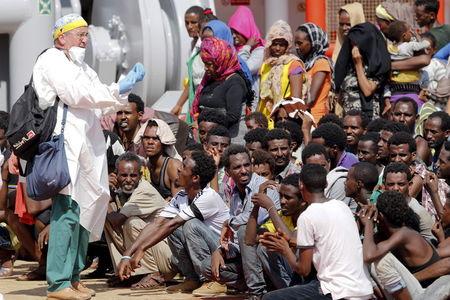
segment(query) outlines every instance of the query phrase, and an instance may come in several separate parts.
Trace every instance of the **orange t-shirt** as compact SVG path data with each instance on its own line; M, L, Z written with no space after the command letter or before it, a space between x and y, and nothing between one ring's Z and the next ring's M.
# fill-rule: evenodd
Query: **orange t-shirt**
M309 87L311 86L312 79L314 75L318 72L326 72L327 74L325 79L319 92L318 97L314 105L311 109L311 114L313 115L315 122L319 122L320 118L329 112L328 101L329 92L331 88L331 69L328 61L323 58L318 58L311 69L307 71L307 75Z

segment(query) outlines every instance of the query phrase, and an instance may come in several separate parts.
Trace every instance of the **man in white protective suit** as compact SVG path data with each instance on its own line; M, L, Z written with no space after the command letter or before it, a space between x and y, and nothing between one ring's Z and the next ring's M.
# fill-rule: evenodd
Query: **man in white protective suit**
M125 78L108 86L100 82L96 73L84 62L85 50L88 39L88 23L78 14L70 14L62 17L56 21L53 31L54 46L40 55L33 69L33 84L39 99L39 104L42 109L52 106L57 96L60 100L57 112L57 119L54 134L60 134L64 103L68 105L67 117L64 132L64 143L70 175L71 183L53 198L47 265L48 299L89 299L96 294L80 282L80 273L84 267L89 241L98 240L101 236L107 211L109 196L106 151L105 141L100 124L100 117L104 114L108 114L122 109L127 102L127 96L135 84L143 79L145 72L143 66L139 63L134 66Z

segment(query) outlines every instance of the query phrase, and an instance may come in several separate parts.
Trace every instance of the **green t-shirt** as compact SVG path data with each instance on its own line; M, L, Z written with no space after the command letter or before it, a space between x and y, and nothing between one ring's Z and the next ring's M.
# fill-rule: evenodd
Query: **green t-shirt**
M450 25L446 24L440 26L434 27L430 29L430 33L436 38L437 44L436 43L437 50L439 50L450 42Z

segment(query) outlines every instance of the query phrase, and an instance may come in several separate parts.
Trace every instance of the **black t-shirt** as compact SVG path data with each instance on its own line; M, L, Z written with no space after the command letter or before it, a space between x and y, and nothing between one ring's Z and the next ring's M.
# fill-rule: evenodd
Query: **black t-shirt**
M200 96L200 103L199 101L200 110L205 109L215 109L221 111L226 117L228 128L232 137L236 136L238 132L238 126L242 111L242 105L245 101L245 98L248 91L244 79L239 74L235 73L224 81L214 81L207 84L203 89Z

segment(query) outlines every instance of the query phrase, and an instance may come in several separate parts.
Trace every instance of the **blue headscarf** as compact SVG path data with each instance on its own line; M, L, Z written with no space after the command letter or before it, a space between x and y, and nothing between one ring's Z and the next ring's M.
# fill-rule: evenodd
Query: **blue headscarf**
M234 46L234 41L231 30L225 23L219 20L213 20L208 22L204 28L208 28L212 30L214 37L221 39L225 41L236 51L235 47ZM242 70L246 78L246 80L247 78L252 85L253 83L253 78L251 73L245 61L238 55L238 60Z

